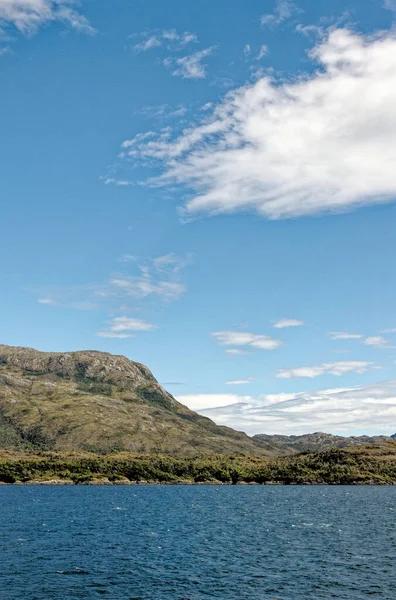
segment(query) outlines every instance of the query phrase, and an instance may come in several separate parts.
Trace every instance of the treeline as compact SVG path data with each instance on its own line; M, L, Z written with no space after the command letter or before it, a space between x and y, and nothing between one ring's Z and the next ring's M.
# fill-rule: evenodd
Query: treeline
M174 483L220 483L229 484L248 483L267 484L271 483L286 484L357 484L361 483L396 484L396 444L389 443L378 446L363 447L351 450L334 449L319 453L309 453L273 460L242 456L229 456L219 455L189 458L155 455L122 454L101 456L92 454L60 453L11 454L6 452L0 453L0 482L7 483L53 481L78 484L91 483L127 483L131 482Z

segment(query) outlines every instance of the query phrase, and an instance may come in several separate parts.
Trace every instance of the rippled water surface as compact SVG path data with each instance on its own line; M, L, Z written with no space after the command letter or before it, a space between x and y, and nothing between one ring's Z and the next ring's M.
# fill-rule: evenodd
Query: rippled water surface
M199 600L207 598L262 600L266 598L288 600L369 599L396 600L396 487L342 487L195 486L86 487L0 486L0 600L40 600L105 597L111 599Z

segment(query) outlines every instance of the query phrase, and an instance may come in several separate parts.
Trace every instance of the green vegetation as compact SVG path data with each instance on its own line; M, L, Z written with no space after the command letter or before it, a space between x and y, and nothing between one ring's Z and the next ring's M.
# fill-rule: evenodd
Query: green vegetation
M209 419L201 416L179 403L159 385L147 367L123 357L95 351L64 353L46 353L30 349L0 345L0 447L11 450L54 451L87 451L103 455L122 451L188 455L222 453L273 456L271 445L257 443L245 434L226 427L219 427Z
M6 483L22 482L27 483L55 481L59 482L79 484L84 483L120 483L141 482L164 483L224 483L229 484L246 483L269 484L396 484L396 441L348 449L335 449L320 453L309 453L272 460L255 457L230 456L218 455L199 457L177 457L166 455L151 455L122 453L103 456L85 453L53 453L49 452L21 453L4 451L0 451L0 481Z

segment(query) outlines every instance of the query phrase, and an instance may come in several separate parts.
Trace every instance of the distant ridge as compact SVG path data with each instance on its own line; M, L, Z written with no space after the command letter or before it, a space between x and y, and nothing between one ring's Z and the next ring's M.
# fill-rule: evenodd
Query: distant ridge
M270 454L263 444L259 444L245 434L226 427L217 426L214 422L188 409L162 388L147 367L124 357L96 351L46 353L27 348L0 345L0 449L69 451L84 450L99 453L122 451L190 454L215 453L262 455Z
M294 435L278 435L256 434L252 439L266 446L272 445L275 452L276 448L280 454L291 454L309 451L324 451L333 448L341 448L350 447L389 441L396 438L396 434L390 437L382 435L374 436L356 436L346 437L329 434L321 432L317 432L312 434L306 434L298 436Z

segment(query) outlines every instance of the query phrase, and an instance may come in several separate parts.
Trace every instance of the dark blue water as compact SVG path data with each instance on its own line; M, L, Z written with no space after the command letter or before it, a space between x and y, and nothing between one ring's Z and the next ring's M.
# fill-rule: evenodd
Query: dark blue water
M1 486L0 494L0 600L44 600L78 598L92 598L162 600L198 600L210 598L241 600L281 599L290 600L369 599L396 600L396 487L284 487L256 486L41 487Z

